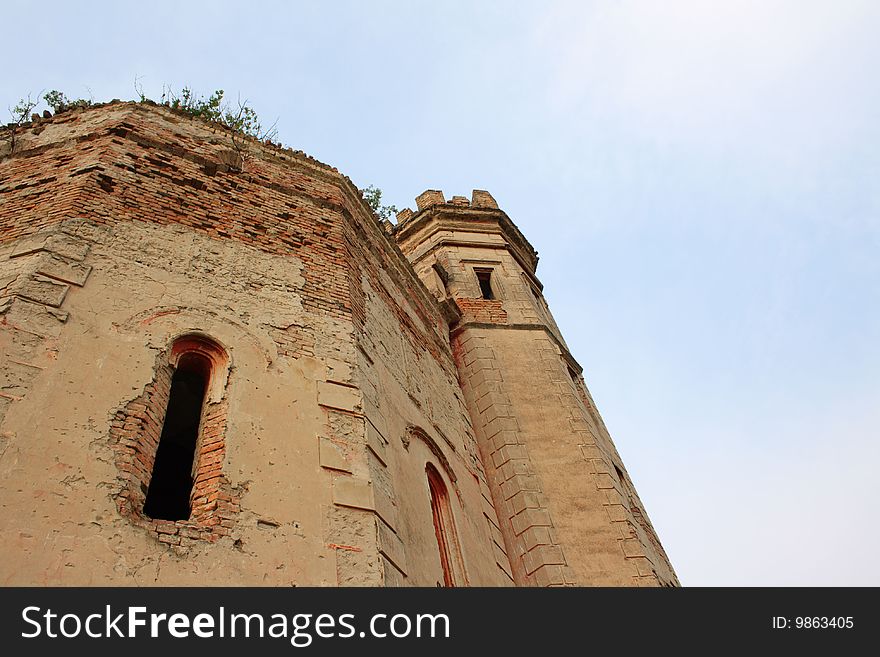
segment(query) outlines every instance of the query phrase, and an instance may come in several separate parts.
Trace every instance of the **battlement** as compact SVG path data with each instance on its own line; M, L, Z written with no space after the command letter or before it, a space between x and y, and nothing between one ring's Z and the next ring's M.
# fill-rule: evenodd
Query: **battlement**
M410 254L419 242L426 247L432 246L431 236L439 230L453 231L456 240L466 239L465 234L483 235L478 240L483 241L487 233L497 233L500 237L496 246L511 249L520 262L523 269L534 276L538 260L537 252L505 212L499 208L497 201L488 191L474 189L470 201L464 196L454 196L448 201L441 190L427 190L416 197L417 211L406 208L398 212L396 225L392 229L392 233L404 252Z
M449 205L458 207L499 210L499 206L494 198L488 191L474 189L470 200L464 196L453 196L448 202L441 190L427 190L415 198L417 211L413 212L410 208L405 208L397 213L397 223L400 225L419 212L438 206Z

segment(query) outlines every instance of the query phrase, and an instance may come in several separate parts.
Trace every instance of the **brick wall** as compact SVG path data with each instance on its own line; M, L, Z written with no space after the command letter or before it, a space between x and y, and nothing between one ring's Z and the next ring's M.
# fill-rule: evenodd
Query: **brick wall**
M471 200L429 189L393 229L377 220L347 177L301 153L251 141L236 149L225 129L148 104L113 103L38 121L19 134L14 153L0 143L0 518L0 548L24 558L0 566L4 582L26 584L115 584L434 585L443 580L426 471L435 472L448 492L445 521L453 523L462 558L454 580L471 585L676 584L673 570L541 293L536 253L488 193L476 189ZM151 520L142 514L177 356L200 343L217 345L195 456L191 519L184 521ZM482 299L475 270L492 269L493 300Z
M12 158L0 151L0 345L5 359L0 366L0 501L5 521L0 546L26 559L0 567L5 582L28 584L118 584L433 585L439 565L425 469L430 462L446 478L465 567L463 581L487 586L511 582L472 425L459 387L443 312L347 178L304 154L248 141L238 154L223 129L154 106L113 103L37 122L20 135ZM194 467L193 514L188 521L151 520L142 514L144 495L153 466L178 340L185 335L208 336L228 353L225 383L206 403ZM409 441L410 427L419 427L424 438Z
M154 369L155 377L146 387L143 393L117 412L110 424L110 444L119 473L118 488L114 495L119 513L133 523L154 533L160 542L177 547L182 553L197 540L216 542L220 537L228 536L240 509L240 491L234 489L223 472L225 457L225 435L228 406L225 396L225 386L217 383L228 379L228 358L221 348L200 338L186 337L178 340L159 355ZM215 391L212 398L210 387L202 413L193 461L193 487L190 496L191 516L186 520L173 521L149 518L144 514L144 501L149 487L168 403L175 363L181 355L190 352L203 353L209 358Z

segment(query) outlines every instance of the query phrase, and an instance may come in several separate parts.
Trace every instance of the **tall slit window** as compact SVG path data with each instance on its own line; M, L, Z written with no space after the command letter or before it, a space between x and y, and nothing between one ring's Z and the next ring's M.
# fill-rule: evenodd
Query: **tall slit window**
M439 280L442 285L443 291L448 294L449 290L448 288L449 278L450 278L448 273L441 263L435 261L432 266L433 271L435 272Z
M211 372L211 361L205 356L195 351L181 355L172 378L167 409L144 506L144 514L152 519L187 520L191 514L191 499L193 487L194 458L205 399Z
M492 269L477 269L475 271L478 281L482 298L489 300L493 300L495 298L492 287L491 280Z
M440 474L433 465L427 464L426 471L430 492L433 521L443 575L443 586L454 587L463 575L463 564L449 500L448 490Z

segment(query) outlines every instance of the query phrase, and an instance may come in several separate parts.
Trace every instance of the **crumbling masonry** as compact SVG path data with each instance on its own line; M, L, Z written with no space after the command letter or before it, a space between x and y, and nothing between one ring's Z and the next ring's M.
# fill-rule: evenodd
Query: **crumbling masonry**
M337 170L296 152L248 140L242 150L224 129L151 104L113 103L37 120L19 129L14 147L0 139L0 510L0 581L6 585L402 585L433 586L678 585L677 579L550 311L535 273L538 255L488 192L475 190L471 199L427 190L393 225L376 219L354 185Z

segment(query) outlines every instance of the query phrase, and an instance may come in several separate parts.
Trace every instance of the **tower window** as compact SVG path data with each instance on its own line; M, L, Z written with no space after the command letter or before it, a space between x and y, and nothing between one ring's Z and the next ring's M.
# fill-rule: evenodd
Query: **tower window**
M182 354L172 377L167 409L144 506L144 514L152 519L187 520L191 514L191 499L194 481L193 464L206 393L211 371L211 364L208 358L196 352Z
M456 586L458 572L463 574L463 564L450 506L447 488L440 474L433 465L427 464L426 471L430 492L433 521L443 575L443 586L450 587Z
M475 270L479 285L482 298L484 299L491 300L495 298L492 288L491 281L491 277L492 269L484 269L482 270Z

